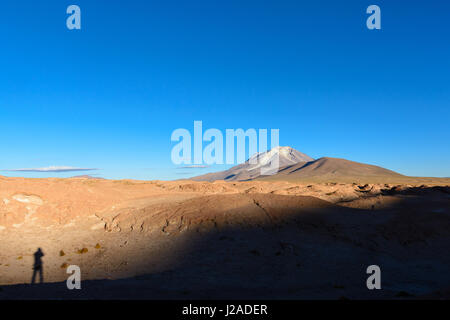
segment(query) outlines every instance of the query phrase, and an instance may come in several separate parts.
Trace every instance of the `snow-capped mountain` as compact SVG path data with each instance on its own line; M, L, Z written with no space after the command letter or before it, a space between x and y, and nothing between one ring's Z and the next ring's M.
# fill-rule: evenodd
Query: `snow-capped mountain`
M248 164L248 168L245 169L249 171L264 167L270 166L276 159L278 156L279 168L284 167L290 165L296 164L300 162L306 162L313 161L314 159L305 154L298 151L290 147L277 147L263 153L257 153L250 158L246 163Z
M211 173L191 178L193 180L201 181L230 180L244 180L253 179L261 175L268 174L264 172L272 172L275 168L275 172L284 167L300 163L304 163L314 161L314 159L305 154L298 151L290 147L277 147L265 152L257 153L252 156L244 163L221 172ZM278 159L278 166L277 163L277 157Z

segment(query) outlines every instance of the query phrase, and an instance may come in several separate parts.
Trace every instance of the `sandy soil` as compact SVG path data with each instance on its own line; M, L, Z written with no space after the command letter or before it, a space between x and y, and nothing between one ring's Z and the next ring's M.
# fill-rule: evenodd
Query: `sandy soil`
M356 299L449 297L450 279L450 198L448 185L437 186L432 180L429 185L399 184L316 183L312 184L281 181L262 182L120 181L89 179L29 179L0 177L0 299L32 298L130 298L175 299L208 298L225 299L254 298L332 299L345 298ZM82 290L68 291L65 284L67 265L79 265L82 272ZM42 247L45 285L30 285L35 251ZM382 272L382 290L368 290L366 286L366 267L373 264L380 265Z

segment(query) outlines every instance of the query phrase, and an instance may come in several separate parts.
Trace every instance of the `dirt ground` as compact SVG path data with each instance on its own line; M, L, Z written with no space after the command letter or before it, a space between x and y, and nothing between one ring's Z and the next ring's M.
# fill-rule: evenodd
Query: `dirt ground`
M415 184L304 183L280 181L237 182L149 181L82 179L32 179L0 177L0 299L76 299L80 298L117 299L360 299L450 298L450 188L443 183ZM79 265L82 275L82 290L68 290L65 282L68 276L66 270L69 265ZM381 268L382 290L367 290L368 265L377 265ZM43 251L42 264L44 283L30 285L37 248Z

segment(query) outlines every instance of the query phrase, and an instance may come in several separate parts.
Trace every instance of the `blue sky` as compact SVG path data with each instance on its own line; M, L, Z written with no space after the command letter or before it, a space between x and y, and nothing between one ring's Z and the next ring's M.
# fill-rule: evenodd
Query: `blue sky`
M280 144L291 146L315 158L325 156L342 158L379 165L408 175L421 176L450 176L450 4L446 1L285 1L209 0L172 1L55 0L25 1L3 1L0 10L0 136L1 146L0 169L34 168L60 166L102 169L88 173L110 178L176 179L226 168L180 169L171 162L171 133L178 128L193 129L193 120L202 120L204 128L257 128L280 128ZM82 30L69 31L66 27L66 8L73 3L79 5L82 12ZM366 27L366 8L373 3L381 7L382 29L370 31ZM34 177L71 176L85 172L39 173L0 171L1 175Z

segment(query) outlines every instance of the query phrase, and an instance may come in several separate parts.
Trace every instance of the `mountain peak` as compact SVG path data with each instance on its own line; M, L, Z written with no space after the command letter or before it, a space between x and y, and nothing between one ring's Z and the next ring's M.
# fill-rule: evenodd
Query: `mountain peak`
M277 154L279 158L279 168L283 167L301 162L307 162L314 161L314 159L307 155L298 151L291 147L287 146L277 146L268 151L254 154L246 163L250 166L247 169L248 171L257 169L266 166L270 165L272 161L274 161Z
M253 155L244 163L240 164L225 171L213 173L191 178L192 180L203 181L226 180L226 181L235 180L248 180L253 179L261 175L264 170L262 169L271 168L274 161L276 161L276 157L278 156L278 168L280 169L291 165L313 161L314 159L305 154L298 151L288 146L277 146L268 151L257 153Z

